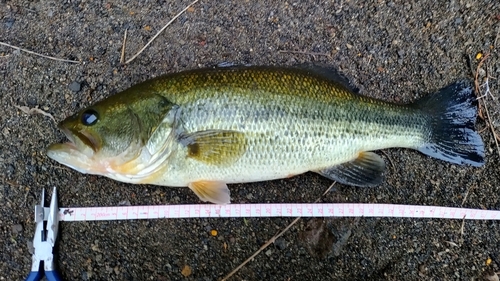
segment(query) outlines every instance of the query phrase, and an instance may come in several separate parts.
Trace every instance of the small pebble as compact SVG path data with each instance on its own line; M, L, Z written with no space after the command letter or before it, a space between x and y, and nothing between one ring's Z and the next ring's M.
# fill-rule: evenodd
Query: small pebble
M5 26L8 28L12 28L16 20L15 18L8 18L6 19L5 20Z
M280 250L284 250L286 248L287 244L284 238L280 238L276 239L274 243L275 247L279 249Z
M264 253L268 256L270 256L272 254L272 250L268 249L270 250L268 250Z
M129 200L124 200L122 201L121 201L117 204L120 206L131 206L131 204Z
M18 234L16 233L22 232L23 228L21 224L15 224L17 225L13 225L12 228L12 232Z
M75 81L73 82L69 85L70 90L74 92L77 92L81 90L81 83Z
M27 247L30 254L33 254L34 252L34 250L33 241L27 241Z
M10 175L14 174L16 169L15 168L12 164L9 164L7 167L7 174Z

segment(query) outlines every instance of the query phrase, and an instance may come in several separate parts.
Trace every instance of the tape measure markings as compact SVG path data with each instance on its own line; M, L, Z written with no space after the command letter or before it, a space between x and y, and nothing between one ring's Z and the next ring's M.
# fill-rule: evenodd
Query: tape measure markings
M59 208L60 221L88 221L111 220L152 219L171 218L218 218L241 217L386 217L419 218L465 219L478 220L500 220L500 211L436 206L402 205L390 204L350 203L271 203L267 204L237 204L219 205L209 204L175 205L126 206L102 207Z

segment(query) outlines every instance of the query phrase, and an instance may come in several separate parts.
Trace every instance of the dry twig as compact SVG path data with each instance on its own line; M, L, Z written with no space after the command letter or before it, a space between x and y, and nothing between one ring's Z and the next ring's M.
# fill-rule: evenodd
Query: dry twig
M34 52L26 49L15 46L2 42L0 42L0 46L1 45L16 49L27 53L42 57L53 60L58 61L72 63L80 64L80 62L78 61L63 59L45 55Z
M270 239L263 245L253 254L251 256L238 266L232 271L223 278L222 281L226 281L227 280L249 262L270 245L275 242L276 239L280 237L285 233L296 223L301 219L301 217L297 217L282 231L274 236ZM329 187L314 203L315 203L319 202L324 195L328 193L335 184L337 182L333 182Z
M195 0L176 15L157 33L147 42L145 46L141 49L131 58L124 63L127 64L131 62L145 50L161 33L176 19L183 13L187 10L193 5L199 1L200 0Z
M26 106L23 106L13 105L17 108L28 115L39 114L46 116L50 118L56 123L56 121L54 117L51 114L44 111L36 107L34 108L30 108Z

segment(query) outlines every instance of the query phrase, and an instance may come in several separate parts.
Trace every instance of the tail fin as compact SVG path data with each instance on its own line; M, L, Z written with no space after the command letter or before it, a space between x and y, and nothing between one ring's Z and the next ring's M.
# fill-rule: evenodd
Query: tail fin
M475 123L477 115L477 99L472 88L467 86L465 82L458 82L445 88L434 94L423 98L415 103L414 106L425 112L430 118L430 134L428 142L423 147L416 148L421 152L432 157L457 164L467 164L478 167L484 165L484 145L482 139L475 130Z

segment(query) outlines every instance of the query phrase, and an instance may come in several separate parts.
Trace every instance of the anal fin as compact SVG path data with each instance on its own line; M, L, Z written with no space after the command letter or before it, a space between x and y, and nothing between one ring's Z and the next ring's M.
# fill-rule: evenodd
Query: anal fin
M217 204L226 204L230 203L230 192L228 188L226 183L219 181L199 181L195 182L189 183L188 187L204 202L209 202Z
M326 177L343 184L364 187L375 186L381 183L383 179L383 173L385 170L385 162L380 156L372 152L361 152L357 158L349 162L348 162L321 170L314 171Z

